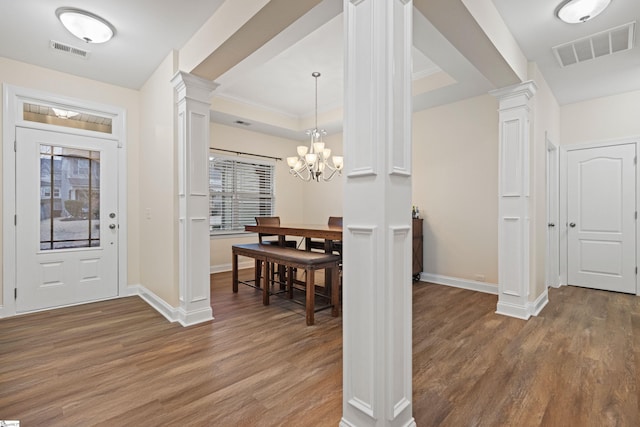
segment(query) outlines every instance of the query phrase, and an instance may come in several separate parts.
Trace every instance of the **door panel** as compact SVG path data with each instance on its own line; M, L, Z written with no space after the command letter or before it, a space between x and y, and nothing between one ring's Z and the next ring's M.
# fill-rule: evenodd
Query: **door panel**
M22 312L92 301L117 296L118 292L117 271L118 234L117 223L117 149L115 141L48 131L18 128L16 150L16 199L17 311Z
M636 176L634 160L635 154L635 144L620 145L568 151L568 283L574 285L630 293L636 293L635 254L635 212Z

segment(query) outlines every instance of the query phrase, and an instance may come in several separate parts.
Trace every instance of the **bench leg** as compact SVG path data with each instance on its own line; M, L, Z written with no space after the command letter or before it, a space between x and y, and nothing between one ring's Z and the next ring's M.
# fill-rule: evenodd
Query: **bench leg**
M306 269L306 323L309 327L314 324L314 317L315 309L314 305L315 299L315 283L314 273L315 273L313 269Z
M269 305L270 301L269 300L269 288L270 282L269 278L271 266L271 264L268 260L264 262L265 273L263 279L263 304L265 305Z
M331 276L331 296L332 312L332 316L335 317L339 316L339 269L337 265L330 269Z
M232 255L232 289L234 293L238 293L238 257L237 253L234 252Z
M288 299L292 299L293 297L293 281L294 271L295 271L293 267L288 267L287 282Z

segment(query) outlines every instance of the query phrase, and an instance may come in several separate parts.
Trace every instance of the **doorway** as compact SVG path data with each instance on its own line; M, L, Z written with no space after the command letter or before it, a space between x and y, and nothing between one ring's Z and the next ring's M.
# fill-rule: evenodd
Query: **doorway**
M566 222L567 284L626 293L636 294L636 143L607 145L567 149L566 164Z
M127 295L127 223L126 216L127 208L126 191L127 187L125 109L57 95L31 89L3 84L4 109L2 139L2 243L3 265L1 288L0 318L17 314Z
M551 142L545 134L547 149L546 163L547 195L547 228L546 269L546 286L559 287L560 270L559 265L559 190L559 151L556 145Z
M18 313L80 303L118 296L118 236L117 223L119 219L117 203L117 147L114 141L97 138L36 129L18 128L16 132L16 235L16 308Z

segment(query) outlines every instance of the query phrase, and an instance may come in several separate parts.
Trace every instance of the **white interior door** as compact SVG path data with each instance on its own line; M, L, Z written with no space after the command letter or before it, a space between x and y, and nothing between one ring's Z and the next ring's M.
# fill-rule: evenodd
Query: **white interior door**
M636 182L635 161L635 144L619 145L568 151L567 199L568 245L568 284L628 293L636 293L635 228Z
M16 143L16 241L16 309L21 312L80 303L118 296L118 264L117 149L116 142L104 139L40 130L17 128Z

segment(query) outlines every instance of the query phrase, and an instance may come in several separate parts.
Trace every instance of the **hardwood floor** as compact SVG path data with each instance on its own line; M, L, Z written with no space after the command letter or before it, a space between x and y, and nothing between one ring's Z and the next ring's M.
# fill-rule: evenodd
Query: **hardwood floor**
M171 425L194 426L337 426L342 413L342 318L331 318L329 310L317 313L315 326L305 327L303 308L275 298L269 307L262 306L260 292L243 286L238 294L231 294L230 273L214 274L212 282L214 322L186 328L168 322L137 297L102 302L0 320L0 419L19 419L24 426L89 426L93 425L144 426ZM421 283L414 285L414 415L419 426L640 426L638 379L640 372L640 297L569 287L550 290L550 303L540 315L527 322L494 314L496 296L435 285ZM251 278L251 269L241 273Z

